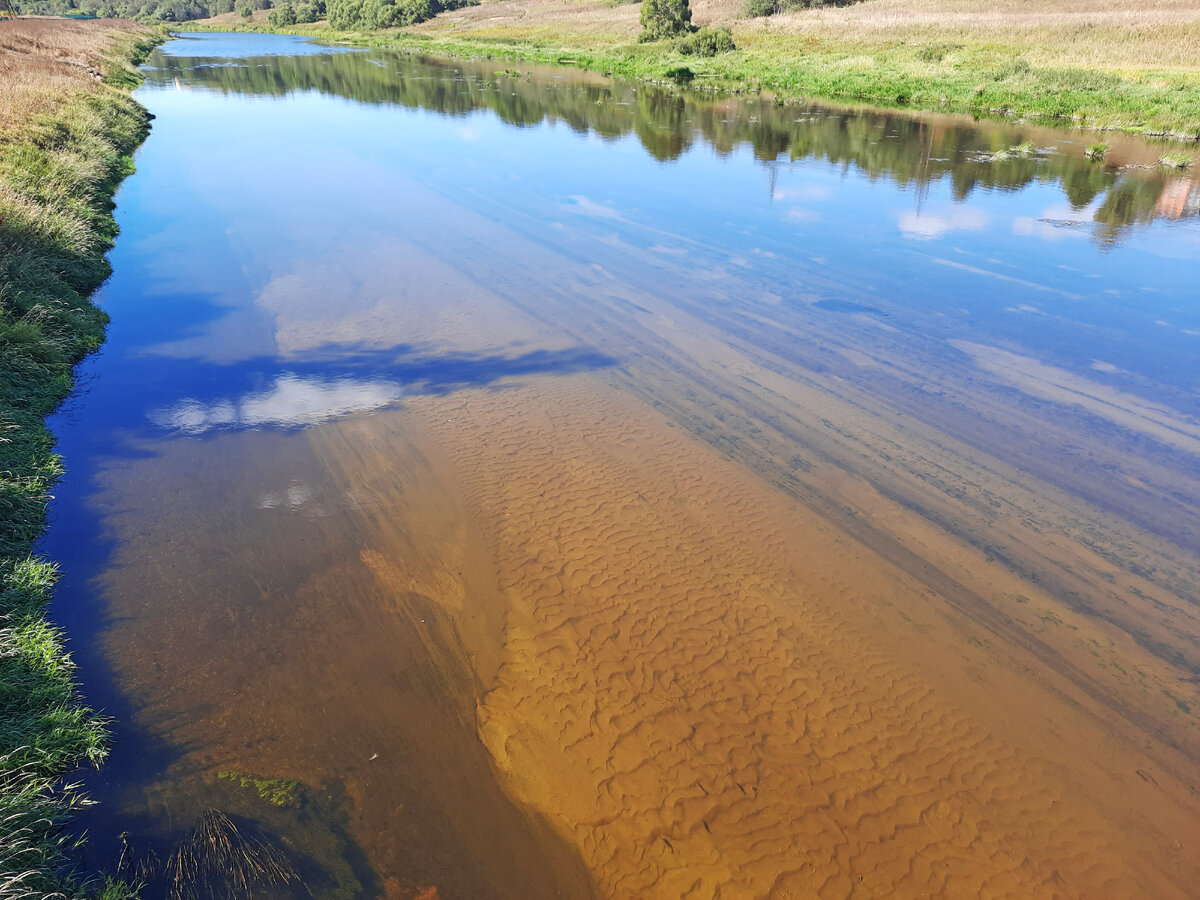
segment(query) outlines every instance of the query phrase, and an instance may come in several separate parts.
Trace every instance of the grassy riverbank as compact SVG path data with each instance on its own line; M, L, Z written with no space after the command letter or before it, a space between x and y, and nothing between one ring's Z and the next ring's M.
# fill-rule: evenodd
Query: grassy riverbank
M1078 124L1196 140L1200 132L1200 0L1151 0L1134 8L1114 0L870 0L850 6L800 10L764 18L746 18L743 0L697 0L692 3L694 24L730 26L739 49L707 59L679 53L671 42L637 44L639 4L592 0L484 0L480 5L442 14L421 26L370 33L331 32L323 23L288 30L378 46L399 46L451 54L567 63L639 78L666 78L666 71L684 66L696 75L693 84L731 89L768 90L784 96L1042 120L1049 123ZM234 14L207 21L219 27L248 27ZM249 27L265 27L265 14L258 14Z
M132 170L131 153L148 132L148 115L129 95L139 77L134 65L160 38L158 33L129 22L71 22L60 20L0 21L0 897L37 896L75 888L63 869L68 849L58 835L63 820L83 798L61 780L83 762L98 763L106 753L105 721L81 702L62 635L45 619L44 610L56 577L55 565L31 552L45 524L47 500L62 465L44 421L70 392L73 365L102 343L106 318L87 298L110 272L104 255L116 234L111 198L119 182Z

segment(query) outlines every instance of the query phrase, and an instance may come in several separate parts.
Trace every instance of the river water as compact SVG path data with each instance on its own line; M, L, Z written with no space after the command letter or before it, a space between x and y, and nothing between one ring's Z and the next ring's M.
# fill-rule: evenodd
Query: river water
M113 317L106 346L81 366L80 388L52 423L68 465L44 549L64 570L52 613L70 635L89 699L115 717L111 763L85 778L99 804L86 813L88 867L146 874L153 897L168 890L163 867L205 809L222 809L244 834L278 846L304 880L263 896L458 897L1186 897L1200 880L1200 296L1200 178L1155 164L1164 148L1110 134L1107 165L1085 159L1088 132L692 93L567 70L329 47L286 36L186 34L152 54L138 96L156 121L116 199L120 234L100 302Z

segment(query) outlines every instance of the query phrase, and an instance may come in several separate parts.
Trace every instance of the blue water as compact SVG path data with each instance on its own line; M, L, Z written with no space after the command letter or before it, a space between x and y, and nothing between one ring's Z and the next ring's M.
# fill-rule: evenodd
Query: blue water
M64 567L54 614L72 636L90 699L117 716L118 750L95 789L110 802L93 824L96 865L110 865L124 796L184 754L139 714L119 665L93 636L120 627L123 606L113 560L137 560L137 524L121 520L106 473L132 470L172 446L246 431L286 437L340 417L402 405L407 396L485 386L504 388L534 374L596 372L663 402L689 427L677 390L653 381L654 365L719 377L701 352L684 359L637 329L653 302L685 312L747 352L769 354L778 370L862 380L899 410L1156 536L1186 571L1200 542L1200 431L1200 179L1151 166L1159 149L1125 140L1113 153L1145 168L1108 168L1083 160L1088 134L991 123L699 97L567 71L499 72L503 66L328 47L299 38L257 35L184 35L152 55L138 99L155 115L153 129L117 199L121 235L110 257L115 272L98 299L113 317L106 345L80 367L80 389L53 422L68 467L43 550ZM543 324L557 338L541 342L501 330L482 346L416 327L388 311L412 292L438 292L427 268L409 269L413 248ZM1077 446L1047 445L1025 425L1000 440L1005 424L948 400L982 380L979 346L1058 372L1053 397L1006 374L986 390L1035 417L1079 419ZM1152 408L1177 440L1105 412L1114 401ZM834 346L882 362L871 371L836 362ZM443 299L470 321L475 300L454 286ZM1121 471L1116 452L1153 463L1153 471ZM166 480L141 485L169 505L177 487ZM992 158L1026 139L1035 146L1027 156ZM887 374L924 372L923 385ZM715 443L754 435L709 433Z

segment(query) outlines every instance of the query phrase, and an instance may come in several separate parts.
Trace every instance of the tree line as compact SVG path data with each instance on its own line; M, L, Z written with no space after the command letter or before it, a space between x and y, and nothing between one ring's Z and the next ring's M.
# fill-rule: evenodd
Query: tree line
M16 0L15 5L19 14L131 19L156 22L183 22L237 11L246 16L257 10L278 9L269 24L277 27L309 23L327 17L331 27L342 30L371 30L410 25L424 21L444 11L477 4L480 0L306 0L302 2L263 0ZM692 26L689 0L642 0L640 40L687 39L679 46L680 52L708 56L734 49L728 29L698 29ZM763 16L795 9L825 5L844 5L855 0L745 0L745 13L750 16Z

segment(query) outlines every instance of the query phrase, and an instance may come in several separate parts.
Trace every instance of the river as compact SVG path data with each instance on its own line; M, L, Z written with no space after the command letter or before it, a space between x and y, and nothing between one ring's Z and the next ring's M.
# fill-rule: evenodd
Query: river
M148 898L169 892L173 851L210 807L286 856L301 880L255 893L323 897L1181 897L1200 883L1200 267L1200 177L1156 164L1166 148L1117 135L690 92L572 70L326 46L283 35L182 35L151 55L138 97L156 119L116 200L120 232L99 302L113 316L106 345L80 367L80 388L52 423L67 465L43 548L64 571L51 613L69 634L88 698L115 718L111 762L89 774L87 866L149 878ZM1105 163L1083 153L1096 140L1111 144Z

